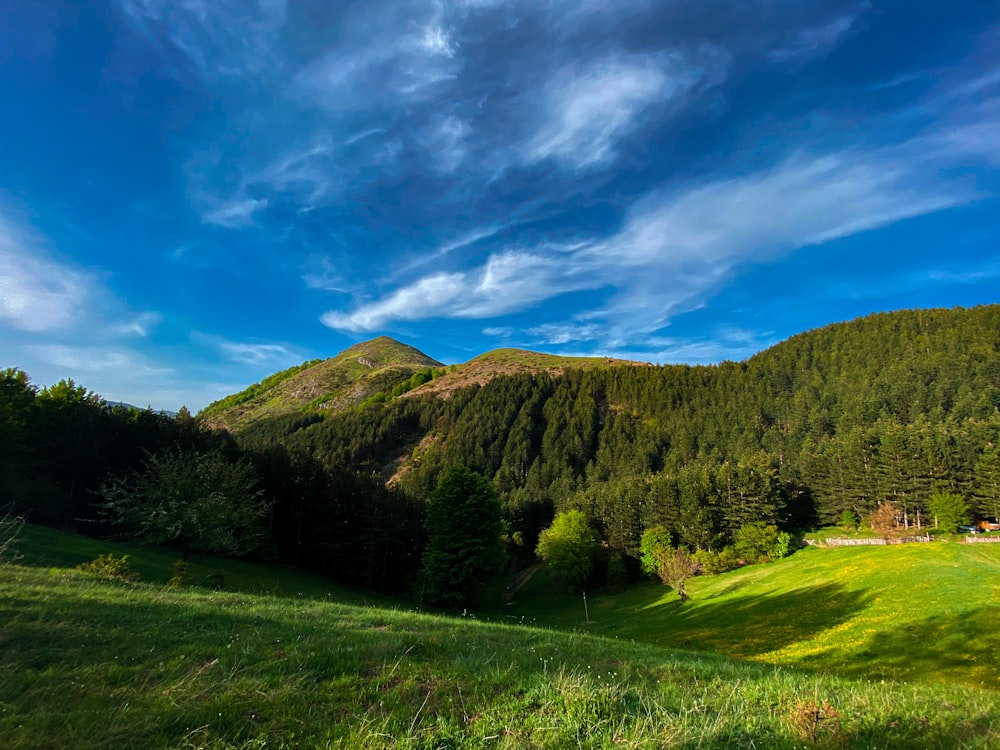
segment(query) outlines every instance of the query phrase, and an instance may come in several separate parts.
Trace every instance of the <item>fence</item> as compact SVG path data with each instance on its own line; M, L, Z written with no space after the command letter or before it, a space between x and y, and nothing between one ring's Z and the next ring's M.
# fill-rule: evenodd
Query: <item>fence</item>
M965 536L965 543L993 543L1000 542L1000 535L996 536Z
M923 542L930 542L932 538L928 535L900 537L887 540L883 538L834 538L828 539L823 542L823 546L872 546L892 544ZM1000 542L1000 536L996 539Z

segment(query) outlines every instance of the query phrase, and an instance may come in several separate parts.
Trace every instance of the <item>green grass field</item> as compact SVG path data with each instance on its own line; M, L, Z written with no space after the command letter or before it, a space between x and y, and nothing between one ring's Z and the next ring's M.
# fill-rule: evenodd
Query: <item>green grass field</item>
M662 646L704 650L739 658L877 680L903 680L1000 688L1000 545L935 542L884 547L806 548L779 562L745 568L718 576L693 578L688 585L691 600L682 606L673 591L652 583L614 592L593 592L587 601L591 622L586 624L582 597L559 594L545 575L536 576L506 608L505 617L563 629L573 629Z
M231 591L268 594L283 597L326 599L359 604L375 603L393 607L394 599L367 592L359 592L333 584L327 579L288 566L260 564L235 560L193 555L189 563L194 585L214 589L220 572L223 589ZM140 574L143 582L164 585L171 577L174 564L179 558L179 553L90 538L27 523L20 534L21 541L18 545L19 564L26 567L71 568L93 560L102 554L111 553L118 557L128 554L130 566Z
M971 664L961 655L990 649L993 583L1000 552L989 545L964 547L953 544L804 551L784 561L693 581L691 601L681 609L672 593L651 585L589 597L591 624L584 623L581 597L553 597L543 575L532 581L494 623L366 605L363 599L287 569L203 560L205 571L221 567L236 591L163 590L173 556L134 550L136 565L149 583L130 584L96 579L64 567L112 549L103 543L31 527L21 548L25 565L0 567L0 748L573 748L577 747L772 748L987 748L1000 746L1000 696L986 662ZM524 617L546 628L509 624ZM947 645L968 640L957 653Z

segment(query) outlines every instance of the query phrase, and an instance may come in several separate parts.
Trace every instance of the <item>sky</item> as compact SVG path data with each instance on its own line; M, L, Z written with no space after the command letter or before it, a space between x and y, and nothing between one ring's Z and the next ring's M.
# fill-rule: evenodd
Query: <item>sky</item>
M39 387L68 377L108 399L161 409L199 409L278 370L389 334L450 365L500 346L668 363L704 364L745 358L802 331L881 310L1000 303L1000 0L570 0L369 0L349 4L333 0L4 0L0 5L0 367L21 367Z

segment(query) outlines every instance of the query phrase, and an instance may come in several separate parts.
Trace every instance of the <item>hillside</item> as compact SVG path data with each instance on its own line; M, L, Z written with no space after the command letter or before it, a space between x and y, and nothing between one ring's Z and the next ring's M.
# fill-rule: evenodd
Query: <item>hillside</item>
M357 405L377 393L390 390L418 372L444 366L418 350L388 337L383 336L350 347L334 357L323 360L314 360L272 375L240 392L213 403L200 412L199 417L212 426L238 430L261 419L306 412L335 412Z
M544 372L553 377L563 375L569 369L582 370L622 366L653 366L648 363L628 361L604 357L576 357L555 355L514 348L505 348L491 351L478 356L466 363L449 369L446 374L406 394L408 397L431 394L444 398L463 388L484 385L497 377L521 374L536 374Z
M643 528L661 524L684 546L716 549L730 542L739 526L754 519L800 529L837 521L844 512L863 517L882 500L893 499L912 521L927 516L927 500L934 492L954 492L965 498L973 515L994 517L1000 508L1000 305L967 309L917 310L878 314L800 334L743 362L706 366L613 366L568 367L558 358L502 350L481 358L492 377L481 384L474 377L479 360L441 378L466 377L469 383L441 399L438 381L389 402L334 415L322 421L266 420L250 426L239 439L254 449L280 443L293 452L307 452L328 467L349 466L393 480L415 498L427 498L444 470L460 463L490 478L504 501L512 532L521 531L526 562L539 532L559 509L578 508L586 513L612 551L635 560Z
M99 580L73 571L0 566L0 743L12 750L46 747L193 747L213 749L274 747L375 748L483 747L516 748L734 748L991 748L1000 742L1000 701L996 692L966 688L846 679L573 633L323 601L192 589L172 592L155 586Z
M580 596L562 593L544 573L534 576L503 610L505 616L563 630L585 628L588 633L642 642L662 647L694 649L742 659L866 679L951 684L1000 690L1000 636L993 624L1000 615L1000 544L967 544L941 541L924 544L803 549L782 560L713 576L698 576L687 583L690 599L682 606L672 589L653 583L587 592L590 622L585 626Z

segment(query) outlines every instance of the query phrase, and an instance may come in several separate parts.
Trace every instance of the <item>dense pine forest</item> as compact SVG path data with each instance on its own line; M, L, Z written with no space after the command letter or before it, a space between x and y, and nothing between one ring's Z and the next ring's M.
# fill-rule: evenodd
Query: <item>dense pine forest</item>
M407 372L391 391L337 411L310 406L253 421L231 435L183 412L176 418L106 405L98 396L67 382L39 390L17 369L0 376L1 502L28 514L30 520L102 535L117 531L106 512L109 478L150 468L150 457L166 452L213 453L250 473L267 504L258 521L269 542L241 552L285 560L344 581L383 590L410 589L424 543L424 504L447 471L463 466L487 478L501 501L509 566L533 562L538 537L560 511L581 510L621 570L636 576L643 530L661 526L681 549L720 550L748 523L765 522L793 532L836 522L847 514L863 518L885 499L897 503L908 525L928 524L928 498L935 492L956 493L982 518L1000 516L1000 305L970 309L922 310L878 314L800 334L741 363L725 362L717 366L596 366L514 372L442 393Z

